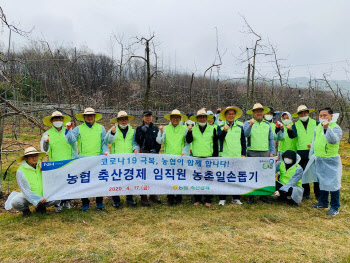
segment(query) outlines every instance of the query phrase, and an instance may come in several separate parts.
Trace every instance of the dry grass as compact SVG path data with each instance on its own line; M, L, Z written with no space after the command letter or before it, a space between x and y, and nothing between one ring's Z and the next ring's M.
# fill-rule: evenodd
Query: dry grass
M163 205L154 205L150 208L139 207L132 208L124 207L116 211L112 206L110 197L105 201L106 209L100 212L96 211L94 204L88 212L80 211L80 201L75 201L73 210L64 210L61 214L56 214L51 209L46 216L34 213L28 218L22 218L19 213L0 210L0 239L1 245L0 262L178 262L350 262L350 215L349 211L350 191L350 169L348 165L350 161L350 146L343 141L341 147L344 167L343 184L341 191L341 209L338 217L327 217L324 210L317 210L310 207L316 201L312 199L302 203L301 207L293 207L275 201L272 205L260 204L238 206L230 204L224 207L217 206L216 200L212 208L192 207L191 197L185 197L185 205L173 207ZM11 190L17 188L12 172L9 185ZM0 200L1 208L5 200ZM5 181L3 190L8 187ZM33 144L37 145L38 141L33 140ZM163 195L162 199L165 204L166 199Z

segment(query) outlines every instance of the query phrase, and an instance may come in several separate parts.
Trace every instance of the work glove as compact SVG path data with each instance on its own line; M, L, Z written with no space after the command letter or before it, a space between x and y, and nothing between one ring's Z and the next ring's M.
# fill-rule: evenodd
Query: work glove
M49 141L49 135L44 135L44 139L43 137L44 142L48 143Z
M72 122L68 122L67 124L66 122L66 127L68 130L72 128Z

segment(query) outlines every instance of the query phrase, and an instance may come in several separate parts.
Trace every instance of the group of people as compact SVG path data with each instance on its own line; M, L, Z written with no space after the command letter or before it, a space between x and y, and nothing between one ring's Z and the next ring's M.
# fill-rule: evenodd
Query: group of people
M313 208L328 208L330 195L331 199L330 204L331 208L327 211L327 215L338 215L340 206L339 193L342 171L341 161L338 153L342 130L336 123L336 119L331 108L327 107L319 110L319 122L309 116L314 110L301 105L293 115L286 111L281 113L279 121L275 119L276 113L272 107L265 107L258 103L246 112L253 117L244 123L239 120L243 113L240 108L232 106L214 113L203 108L198 111L196 115L191 114L185 115L176 109L163 117L170 122L167 126L154 126L152 112L148 110L143 112L141 125L134 130L129 122L135 118L121 110L110 122L114 124L108 131L98 122L103 116L91 108L86 108L84 112L76 115L76 119L83 123L73 129L70 117L56 111L43 119L43 123L51 128L44 133L41 139L41 151L29 146L17 161L21 164L16 175L17 180L21 193L12 192L5 205L6 210L13 208L23 212L23 216L29 216L31 212L28 206L35 205L38 212L45 213L46 207L54 205L57 213L64 208L70 209L70 200L63 200L47 202L43 195L42 175L39 160L47 154L50 162L106 154L144 153L158 154L164 144L164 154L183 156L187 155L204 158L211 157L274 157L276 153L279 160L276 166L276 191L273 195L294 205L299 205L302 199L310 199L310 183L314 182L314 192L317 202ZM200 205L203 201L206 207L211 207L213 195L194 195L194 206ZM150 202L161 203L157 195L141 195L142 206L150 206ZM182 195L167 195L168 205L182 204ZM103 197L96 197L96 206L98 210L104 209ZM82 198L82 210L86 211L90 208L89 198ZM127 195L126 200L129 207L137 205L132 195ZM120 196L113 196L113 206L118 209L121 204ZM242 205L240 196L234 195L231 200L235 204ZM227 196L221 194L218 205L225 205ZM267 196L259 196L262 202L271 203ZM247 202L255 203L254 196L249 196ZM299 118L294 124L292 117ZM275 144L279 146L275 154Z

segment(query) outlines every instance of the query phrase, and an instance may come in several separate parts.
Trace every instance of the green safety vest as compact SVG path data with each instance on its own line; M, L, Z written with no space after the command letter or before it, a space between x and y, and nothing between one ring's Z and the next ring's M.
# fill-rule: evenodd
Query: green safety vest
M274 140L278 139L277 138L277 136L275 132L276 130L276 124L273 122L269 122L271 126Z
M128 130L124 139L123 134L118 125L116 127L116 138L114 143L112 143L111 148L111 150L112 154L129 153L133 153L133 147L132 143L134 134L134 131L131 126L128 126Z
M269 149L269 136L270 126L268 122L263 120L261 122L255 121L255 122L252 127L250 137L248 137L248 141L250 141L250 146L247 147L248 150L255 151L268 151Z
M42 173L40 169L39 162L38 162L35 170L31 169L31 167L28 163L24 164L23 164L18 168L22 171L24 176L28 182L30 186L30 190L36 194L40 196L43 196L43 190Z
M314 134L314 130L316 127L316 121L314 120L309 117L308 123L307 125L307 129L305 130L304 126L301 120L299 119L295 124L295 126L297 130L297 150L309 150L309 147L308 149L307 144L311 143L313 139Z
M184 139L186 128L185 126L178 125L175 127L171 124L170 124L164 127L165 140L164 145L164 153L167 154L177 155L181 155L185 144Z
M297 167L301 166L298 164L295 165L287 170L286 171L285 163L282 161L279 168L280 172L280 174L279 181L284 185L288 184L289 181L291 177L295 174ZM297 186L302 187L302 184L300 179L297 184Z
M276 128L276 124L272 122L269 122L271 126L273 134L274 133L275 133Z
M79 129L78 142L80 155L89 156L94 156L102 154L101 138L102 134L102 125L99 124L95 122L91 128L88 127L85 122L77 127L79 127Z
M209 157L213 155L213 135L214 127L208 124L207 125L205 131L202 133L199 128L199 124L196 124L193 128L192 132L193 136L192 149L193 156L198 157Z
M241 144L241 127L237 126L237 122L234 122L234 125L228 129L225 139L223 143L222 152L219 153L219 156L224 157L241 157L241 153L242 149ZM218 127L222 130L224 130L224 126L220 126ZM228 123L225 121L224 125Z
M295 138L291 139L288 134L287 129L288 128L284 127L284 131L285 137L284 136L283 140L279 141L278 146L278 151L283 153L288 150L290 150L296 152L297 148L297 138Z
M239 125L243 127L243 123L241 121L237 120L234 121L236 125ZM226 123L226 122L225 121L225 123Z
M317 127L315 137L314 146L314 150L315 156L320 157L334 157L338 155L339 147L340 142L339 142L335 144L329 144L326 140L324 136L324 129L323 127L320 123ZM336 123L330 123L328 128L332 129L338 126Z
M48 136L49 134L49 150L48 154L49 158L49 161L56 161L67 160L72 159L72 146L66 141L65 136L65 132L66 128L62 127L61 131L59 131L54 127L45 132Z

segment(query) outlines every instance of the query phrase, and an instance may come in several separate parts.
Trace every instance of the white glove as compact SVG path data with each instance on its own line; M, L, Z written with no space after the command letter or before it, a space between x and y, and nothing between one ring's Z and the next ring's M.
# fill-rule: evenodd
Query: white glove
M49 141L49 135L46 134L46 136L45 134L43 138L44 142L48 143Z
M72 128L72 122L68 122L67 124L66 122L66 127L68 130Z
M280 196L280 195L279 191L277 191L272 194L275 196Z

